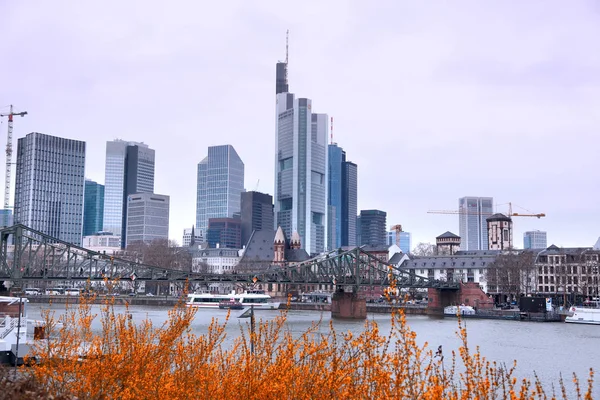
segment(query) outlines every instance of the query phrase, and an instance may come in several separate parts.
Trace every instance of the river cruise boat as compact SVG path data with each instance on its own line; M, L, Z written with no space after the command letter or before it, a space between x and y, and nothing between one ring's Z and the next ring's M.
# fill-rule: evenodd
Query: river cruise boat
M244 308L253 305L255 309L267 309L274 310L279 309L280 302L274 302L271 297L263 292L265 291L247 291L243 293L237 293L233 292L229 294L196 293L188 295L188 299L186 305L190 307L207 308L220 308L220 303L230 301L232 300L241 303Z
M600 301L586 301L583 306L575 306L570 308L569 313L565 320L566 323L588 324L595 325L600 325Z

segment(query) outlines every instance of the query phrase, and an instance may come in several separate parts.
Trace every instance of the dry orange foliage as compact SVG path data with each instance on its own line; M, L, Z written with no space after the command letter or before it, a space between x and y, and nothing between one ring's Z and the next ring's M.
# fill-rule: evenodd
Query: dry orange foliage
M318 333L318 324L314 324L302 334L294 336L285 328L286 311L271 321L257 321L254 333L248 325L232 345L224 345L226 320L223 324L213 320L206 335L194 335L189 330L196 311L181 304L170 311L168 320L161 326L154 326L150 320L137 325L124 313L116 313L111 303L103 304L101 314L102 332L92 333L91 325L93 318L89 299L82 298L78 307L69 309L60 319L62 326L58 326L50 313L46 314L47 327L56 339L37 342L32 355L37 362L28 372L52 394L87 399L284 399L537 399L557 398L552 394L546 394L539 381L517 380L514 367L508 368L486 360L477 349L473 352L469 351L466 328L460 322L457 334L463 340L459 353L446 357L416 343L416 335L409 327L402 311L393 312L390 332L381 333L376 322L367 321L361 335L336 332L331 323L327 334ZM592 399L593 370L591 371L583 394L576 377L577 398ZM562 385L562 398L568 398Z

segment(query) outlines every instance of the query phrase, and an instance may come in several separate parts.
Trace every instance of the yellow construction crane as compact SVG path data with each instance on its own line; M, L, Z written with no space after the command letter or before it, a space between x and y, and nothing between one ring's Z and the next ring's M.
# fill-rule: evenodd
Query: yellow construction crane
M459 214L468 215L492 215L496 213L492 212L472 212L464 210L430 210L426 213L435 214ZM534 217L539 218L547 216L545 213L514 213L512 210L512 203L508 203L509 207L509 211L506 215L509 217Z
M396 225L394 225L389 228L393 231L395 231L396 237L396 244L399 248L400 246L400 232L402 232L402 225L398 224Z

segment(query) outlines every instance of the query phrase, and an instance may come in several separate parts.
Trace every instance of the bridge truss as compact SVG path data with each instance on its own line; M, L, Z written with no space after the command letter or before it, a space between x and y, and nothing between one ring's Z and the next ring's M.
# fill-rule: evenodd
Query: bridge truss
M272 265L248 272L236 272L221 274L193 272L191 265L176 269L150 265L90 250L55 238L20 224L0 230L0 281L9 280L14 282L35 281L100 281L104 280L182 282L205 284L222 283L251 284L259 283L288 284L298 285L309 284L334 285L340 287L351 287L355 290L362 286L388 286L394 280L396 287L458 289L458 283L441 281L418 276L415 272L398 268L359 248L347 251L339 250L298 263L283 265Z

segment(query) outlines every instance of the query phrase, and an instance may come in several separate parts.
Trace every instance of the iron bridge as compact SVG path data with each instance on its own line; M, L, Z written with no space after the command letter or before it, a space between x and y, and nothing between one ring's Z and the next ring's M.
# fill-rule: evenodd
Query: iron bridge
M21 224L17 224L0 230L0 281L12 281L17 284L22 284L28 281L101 281L105 280L134 281L183 282L208 284L215 283L231 283L242 284L265 283L298 285L307 284L320 284L353 287L355 291L362 286L389 286L392 280L398 288L424 288L459 289L459 283L442 281L417 276L413 270L400 269L359 248L347 251L338 250L302 262L280 266L274 265L255 271L234 272L222 274L193 272L190 265L180 269L167 268L145 264L90 250L55 238Z

